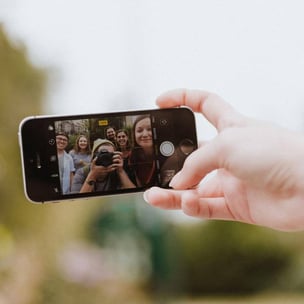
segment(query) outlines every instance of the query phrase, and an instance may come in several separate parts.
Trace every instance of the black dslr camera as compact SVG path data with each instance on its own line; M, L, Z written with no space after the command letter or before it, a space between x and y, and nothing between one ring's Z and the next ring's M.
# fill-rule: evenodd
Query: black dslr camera
M98 167L99 166L107 167L113 164L113 159L114 153L108 151L104 149L102 149L102 150L98 152L96 156L97 158L95 163Z

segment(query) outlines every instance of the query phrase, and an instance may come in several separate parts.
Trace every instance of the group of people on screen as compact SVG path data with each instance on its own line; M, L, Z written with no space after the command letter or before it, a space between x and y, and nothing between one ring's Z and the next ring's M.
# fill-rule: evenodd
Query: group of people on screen
M146 187L155 183L155 161L153 143L153 137L150 118L148 115L137 116L133 124L132 131L132 142L128 130L122 129L116 131L114 127L108 126L105 130L105 138L96 138L91 146L89 136L81 133L76 139L74 147L69 151L66 150L69 143L69 136L61 131L56 134L56 140L59 172L62 194L91 192L96 191L113 191L119 189L125 189L139 187ZM134 143L131 146L130 142Z

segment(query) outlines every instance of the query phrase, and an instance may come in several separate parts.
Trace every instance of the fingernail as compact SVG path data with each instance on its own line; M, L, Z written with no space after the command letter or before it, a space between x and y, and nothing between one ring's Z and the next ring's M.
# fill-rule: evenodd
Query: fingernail
M172 179L169 184L169 188L170 187L174 188L176 186L177 182L176 181L176 177L177 179L180 173L178 172Z
M149 190L146 190L143 194L144 201L149 204L148 198L147 197L148 195L147 194Z

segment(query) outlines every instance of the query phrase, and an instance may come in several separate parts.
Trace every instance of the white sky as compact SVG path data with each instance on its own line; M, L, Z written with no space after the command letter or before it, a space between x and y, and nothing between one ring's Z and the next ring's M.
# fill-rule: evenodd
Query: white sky
M44 112L51 114L112 111L155 107L154 101L158 94L166 90L178 87L201 88L217 92L245 114L263 119L268 119L293 129L302 130L304 126L304 1L300 0L143 0L90 0L86 1L74 0L0 0L0 20L4 25L6 32L17 41L21 41L27 46L32 61L37 64L48 67L52 70L53 80ZM208 131L204 122L198 121L199 138L204 138Z

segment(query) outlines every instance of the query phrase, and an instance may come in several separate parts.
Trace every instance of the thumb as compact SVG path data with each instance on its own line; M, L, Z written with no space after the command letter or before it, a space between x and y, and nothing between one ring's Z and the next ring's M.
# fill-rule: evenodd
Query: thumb
M209 173L219 168L220 166L220 156L218 140L214 139L193 152L189 155L184 164L182 170L177 173L173 178L170 183L170 187L181 190L185 189L189 189L194 187L199 184L202 179Z

